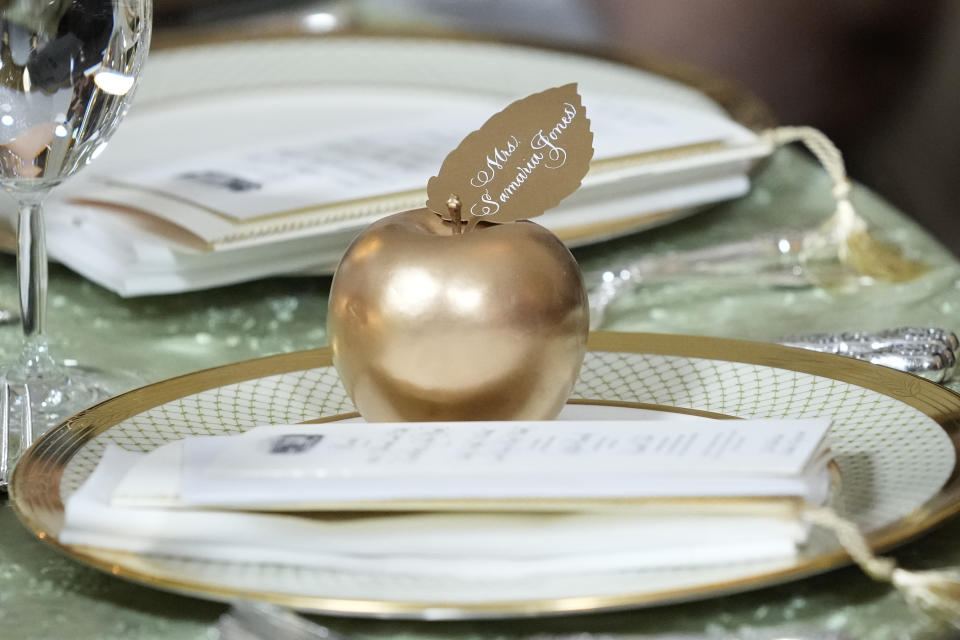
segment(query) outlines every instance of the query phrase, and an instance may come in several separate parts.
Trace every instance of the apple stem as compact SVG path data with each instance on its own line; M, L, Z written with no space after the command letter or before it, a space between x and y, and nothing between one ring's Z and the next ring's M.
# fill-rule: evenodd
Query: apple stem
M455 194L451 194L446 204L451 217L451 219L453 226L453 234L458 235L463 233L461 212L462 204L459 196Z

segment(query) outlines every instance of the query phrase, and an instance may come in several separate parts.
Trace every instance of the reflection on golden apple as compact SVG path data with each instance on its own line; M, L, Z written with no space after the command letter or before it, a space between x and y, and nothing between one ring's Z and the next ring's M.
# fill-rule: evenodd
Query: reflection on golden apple
M588 305L580 270L568 250L551 232L531 222L480 226L466 234L452 234L452 226L425 208L390 216L369 226L352 244L339 265L332 286L328 316L328 333L335 365L346 388L364 418L377 421L550 419L556 416L572 389L585 353L588 327Z

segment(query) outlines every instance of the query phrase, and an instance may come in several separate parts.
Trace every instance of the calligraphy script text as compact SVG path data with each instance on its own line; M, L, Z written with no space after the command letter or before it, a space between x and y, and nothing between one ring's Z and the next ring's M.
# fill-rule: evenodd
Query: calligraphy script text
M570 103L564 103L562 115L555 125L547 131L540 129L530 138L529 147L531 152L528 157L523 157L515 167L517 173L509 183L497 194L491 194L489 188L484 188L480 193L479 200L470 207L470 213L477 217L491 216L499 212L501 205L506 203L534 173L540 166L554 171L566 165L567 152L559 143L563 133L572 124L578 113L577 107ZM498 172L505 169L511 157L519 148L517 136L510 136L502 147L497 146L486 156L483 166L469 182L478 189L484 187L494 180Z

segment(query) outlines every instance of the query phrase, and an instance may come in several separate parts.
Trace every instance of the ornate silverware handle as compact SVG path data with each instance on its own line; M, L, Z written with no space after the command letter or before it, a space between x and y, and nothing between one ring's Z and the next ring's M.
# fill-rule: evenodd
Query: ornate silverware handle
M872 332L850 332L834 334L815 334L784 337L777 341L782 344L822 352L844 355L909 372L936 382L943 382L953 375L957 363L956 354L960 343L955 333L939 328L904 327L895 329Z

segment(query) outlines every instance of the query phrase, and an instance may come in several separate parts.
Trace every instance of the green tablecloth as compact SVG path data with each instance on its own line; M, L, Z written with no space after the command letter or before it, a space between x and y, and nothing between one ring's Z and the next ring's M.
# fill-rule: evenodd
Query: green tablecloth
M49 324L58 352L92 365L138 370L149 381L212 366L268 354L323 346L328 278L282 278L174 296L124 300L56 266L51 270ZM924 277L903 284L862 287L850 292L829 292L816 287L788 290L711 280L645 287L619 303L610 313L607 329L695 334L769 340L786 333L878 328L911 325L960 329L960 263L906 217L865 189L857 188L853 201L874 229L933 267ZM701 602L613 614L500 622L418 623L322 618L334 630L363 637L495 638L550 632L633 634L698 633L713 637L765 638L794 636L809 637L822 630L841 631L851 638L951 638L947 630L911 611L897 593L851 568L769 589ZM215 638L214 623L226 606L182 597L120 581L76 563L29 536L5 501L0 502L0 638ZM633 256L706 246L784 227L811 228L830 214L831 203L827 178L799 153L781 150L756 177L752 194L669 226L576 251L586 271L618 266ZM912 568L960 564L960 521L955 520L896 552L901 563ZM15 306L13 259L0 261L0 306ZM0 346L7 355L17 347L18 328L0 328Z

